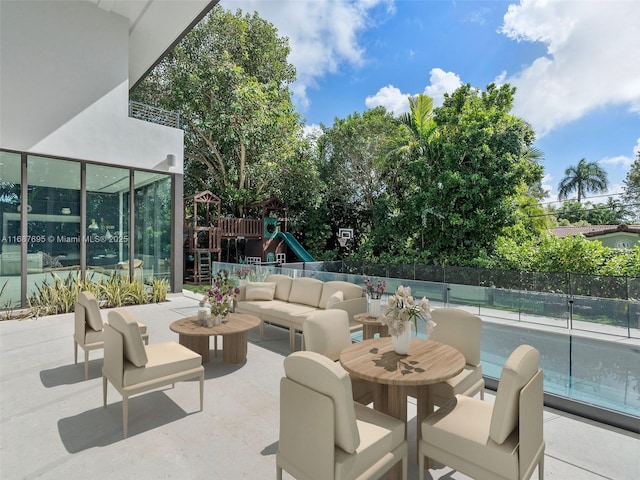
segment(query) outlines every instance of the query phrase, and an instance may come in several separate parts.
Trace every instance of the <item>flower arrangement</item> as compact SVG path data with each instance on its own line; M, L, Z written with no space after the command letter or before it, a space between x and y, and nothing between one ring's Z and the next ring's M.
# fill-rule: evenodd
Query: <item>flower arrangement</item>
M412 321L417 331L417 320L420 319L426 322L427 332L431 332L436 325L430 318L431 311L428 299L424 297L417 303L412 295L410 287L405 287L400 285L395 294L389 297L388 301L384 308L382 316L380 317L381 323L388 326L390 335L396 336L402 334L405 330L405 322Z
M234 274L240 279L247 279L252 270L251 268L247 267L236 267Z
M382 294L386 291L387 284L386 281L378 279L374 285L374 281L370 279L366 279L365 282L366 287L365 288L365 292L373 299L380 299Z
M235 287L235 282L229 278L228 272L225 270L220 270L216 275L212 287L206 293L201 302L202 306L207 300L210 304L211 314L215 316L218 315L225 317L230 313L235 296L240 292L239 288Z

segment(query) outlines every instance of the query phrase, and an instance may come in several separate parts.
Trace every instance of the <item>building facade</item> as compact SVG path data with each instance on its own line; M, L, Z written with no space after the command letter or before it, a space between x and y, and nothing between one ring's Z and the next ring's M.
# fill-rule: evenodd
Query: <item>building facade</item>
M182 288L183 130L130 117L129 90L218 2L195 0L104 1L100 0L64 1L25 1L0 0L0 243L0 308L20 308L50 273L76 272L83 278L116 273L147 282L154 278L168 279L172 292Z

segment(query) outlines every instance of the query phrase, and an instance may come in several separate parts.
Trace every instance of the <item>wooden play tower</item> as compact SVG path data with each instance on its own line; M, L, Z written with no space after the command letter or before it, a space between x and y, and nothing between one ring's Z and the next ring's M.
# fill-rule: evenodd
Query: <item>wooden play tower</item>
M184 250L185 256L185 282L195 284L211 283L211 264L212 260L221 261L222 255L222 240L243 240L246 244L243 258L237 258L238 263L282 263L286 262L287 244L286 238L287 226L287 207L275 198L247 205L247 212L245 218L221 216L221 199L209 191L203 191L185 198L184 202L185 220L184 232L185 236Z

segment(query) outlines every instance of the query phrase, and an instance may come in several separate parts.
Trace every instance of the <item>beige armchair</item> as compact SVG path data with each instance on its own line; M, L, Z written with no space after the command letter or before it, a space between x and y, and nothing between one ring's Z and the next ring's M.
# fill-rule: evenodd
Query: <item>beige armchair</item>
M109 321L104 330L104 338L103 395L103 405L107 407L107 380L122 394L123 422L123 437L127 438L128 412L128 400L130 396L180 381L198 377L200 382L200 412L203 408L203 393L204 369L201 356L176 342L167 342L145 346L136 320L124 309L118 309L110 312L108 316Z
M440 462L464 474L480 480L525 480L530 478L537 465L539 480L544 478L543 401L543 374L539 367L539 352L531 346L523 345L514 350L503 367L494 404L470 397L459 395L422 422L419 446L419 479L424 480L425 456Z
M77 364L78 350L78 345L84 350L84 368L85 380L88 380L88 373L89 351L104 348L103 334L104 324L98 302L93 294L87 291L83 291L78 294L78 298L75 305L74 320L74 363ZM148 344L149 336L147 332L147 328L144 324L138 323L143 340Z
M352 343L350 329L348 313L343 310L332 309L317 312L303 324L303 337L306 350L321 354L338 363L341 351ZM351 377L353 400L366 405L373 401L373 383Z
M460 351L465 357L466 364L462 372L449 380L431 386L431 397L435 405L442 406L458 394L469 396L474 396L479 393L480 399L484 399L484 392L485 384L482 374L482 368L480 360L482 322L479 317L463 310L455 308L438 308L431 312L432 319L437 325L429 335L429 339L443 343L453 347Z
M280 423L279 448L276 457L277 479L282 480L283 469L296 478L309 480L377 479L398 462L402 461L402 479L407 479L407 446L404 423L353 401L350 381L347 372L339 365L322 355L315 352L302 351L291 354L284 361L285 377L280 380Z

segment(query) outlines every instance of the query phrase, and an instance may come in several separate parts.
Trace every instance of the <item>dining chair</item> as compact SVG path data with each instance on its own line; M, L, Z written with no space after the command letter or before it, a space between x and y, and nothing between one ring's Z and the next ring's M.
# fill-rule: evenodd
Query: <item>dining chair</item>
M78 350L78 345L84 350L84 370L85 380L88 380L89 351L104 348L104 343L103 336L104 324L99 305L97 300L93 294L87 291L82 291L78 295L74 310L74 364L77 364ZM148 344L149 338L146 325L139 323L138 324L144 342Z
M477 316L457 308L441 308L432 310L431 316L436 325L429 335L429 339L449 345L460 351L465 357L465 366L462 372L448 380L430 386L430 394L435 405L442 406L458 394L469 396L474 396L479 393L480 399L484 399L484 392L485 384L482 374L482 367L480 359L482 320Z
M305 350L322 354L335 362L339 362L339 357L342 350L352 344L348 312L336 308L317 312L303 324L303 335ZM373 401L373 384L367 381L351 377L353 399L362 404L367 405Z
M424 420L421 424L421 438L419 442L419 479L424 480L425 456L448 466L475 479L484 480L525 480L530 478L537 465L539 480L544 478L544 456L545 444L543 436L543 372L539 368L539 351L530 346L522 344L511 353L502 370L494 404L462 395L457 395L449 402Z
M123 439L128 436L128 401L130 396L149 391L170 384L174 385L176 382L198 377L200 384L200 411L203 410L204 367L202 365L202 357L188 348L173 341L149 345L145 346L137 322L126 309L116 309L108 313L108 323L104 329L104 363L102 371L103 383L103 406L107 407L107 387L109 381L122 396L123 424Z
M334 480L377 479L401 461L402 467L402 479L407 480L408 449L403 422L353 401L349 376L342 367L320 353L307 351L291 353L284 361L285 376L280 381L280 425L278 449L276 456L277 479L282 480L283 469L296 479L315 480Z

